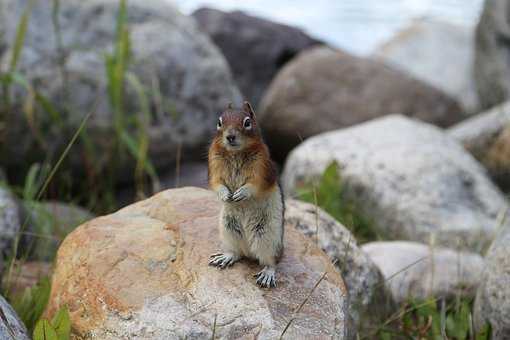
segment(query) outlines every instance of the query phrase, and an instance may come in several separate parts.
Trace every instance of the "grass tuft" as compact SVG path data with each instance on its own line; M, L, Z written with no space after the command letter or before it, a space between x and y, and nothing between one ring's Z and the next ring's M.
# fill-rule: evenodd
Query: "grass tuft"
M298 189L298 198L304 201L314 204L327 212L351 231L354 235L359 243L363 243L381 239L375 230L371 221L360 213L355 204L350 201L347 197L344 184L341 179L339 168L337 162L332 162L325 170L317 182L308 183Z

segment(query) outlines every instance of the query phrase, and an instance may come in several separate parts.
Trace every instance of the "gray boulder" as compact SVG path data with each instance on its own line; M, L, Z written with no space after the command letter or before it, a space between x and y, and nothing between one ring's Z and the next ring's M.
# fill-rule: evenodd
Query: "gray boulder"
M5 33L6 35L5 28L6 14L7 14L4 8L3 9L4 4L3 0L1 3L0 1L0 57L1 59L3 53L6 48Z
M474 73L480 101L482 107L487 109L510 98L510 59L508 56L510 47L509 43L510 37L510 3L505 0L486 0L480 20L477 27L476 38Z
M20 211L18 203L15 197L6 186L0 186L0 254L3 253L4 255L8 254L19 231L21 226Z
M317 243L332 260L343 278L349 294L349 302L350 314L359 330L372 322L380 322L385 320L390 314L394 305L391 297L384 285L384 279L377 267L359 247L355 238L348 229L321 209L311 204L296 200L288 199L286 203L285 219L287 224L293 226Z
M347 200L352 201L361 214L370 220L379 234L388 239L402 239L427 243L433 240L436 245L454 246L479 252L487 248L494 236L497 226L502 221L497 217L509 207L503 195L487 177L485 169L455 140L434 126L397 115L392 115L342 130L322 134L306 141L292 151L286 162L283 173L283 184L286 191L291 193L305 183L315 181L332 161L337 161L341 170L341 178Z
M2 316L0 319L0 339L11 340L9 339L22 340L30 340L27 329L14 310L10 305L4 298L5 297L0 296L0 311Z
M398 32L395 36L378 48L375 54L376 58L387 62L400 70L408 72L413 76L443 91L460 102L467 113L475 113L478 109L478 98L473 74L474 52L474 32L471 28L441 21L425 19L417 19L407 27Z
M30 252L30 260L49 261L53 260L59 246L66 236L71 232L79 225L96 217L85 209L70 203L66 203L54 201L35 202L31 201L24 201L24 214L27 219L27 228L30 233L23 238L24 243Z
M378 267L384 275L386 284L396 302L401 303L406 301L410 298L421 300L431 297L452 299L459 296L474 297L477 288L481 278L480 274L484 266L483 258L478 254L466 252L460 252L444 248L438 248L414 242L400 241L390 242L373 242L362 245L362 249Z
M259 111L259 120L272 152L278 160L283 160L289 151L304 139L323 132L349 126L392 113L400 113L442 126L448 126L463 119L462 110L455 101L436 89L378 61L352 56L343 52L325 47L315 47L303 52L280 71L271 84L262 101Z
M256 105L280 68L301 51L311 46L321 43L317 40L312 38L299 29L248 15L240 11L226 12L208 8L201 8L192 14L201 29L209 35L225 56L231 67L235 79L245 97Z
M510 102L506 102L485 112L479 114L456 125L448 129L448 134L461 142L468 151L479 161L484 165L497 184L506 191L510 191Z
M485 260L485 268L475 302L474 314L475 328L480 329L487 323L491 323L493 339L502 340L510 338L510 249L508 245L510 244L510 230L507 226L496 239L487 253Z
M200 32L193 19L181 14L169 2L154 0L135 0L127 2L131 54L128 73L136 77L142 88L129 76L125 83L126 93L122 102L124 119L114 112L108 94L105 54L114 53L119 0L71 0L61 2L58 18L61 40L60 49L52 18L52 5L47 2L35 2L26 35L26 42L19 60L18 71L26 77L29 83L52 103L59 115L48 122L50 115L36 104L35 127L41 136L30 132L23 114L22 105L27 98L25 90L18 86L14 87L11 128L7 132L7 147L1 158L9 166L29 164L44 157L49 151L60 151L85 115L96 107L95 112L87 124L88 141L103 151L91 162L99 173L117 155L112 155L112 140L118 138L115 132L119 125L135 134L136 123L127 123L136 118L140 125L144 125L149 143L149 156L156 167L163 168L174 162L177 148L181 145L183 158L201 159L203 150L213 132L218 113L230 102L239 103L241 98L224 57L205 34ZM12 51L16 26L28 0L3 0L8 16L5 24L7 40ZM71 164L82 171L86 143L77 143L69 157ZM124 157L124 163L119 165L118 178L132 172L134 161L129 157ZM140 91L145 93L150 117L144 115ZM9 62L8 50L3 59L3 67Z

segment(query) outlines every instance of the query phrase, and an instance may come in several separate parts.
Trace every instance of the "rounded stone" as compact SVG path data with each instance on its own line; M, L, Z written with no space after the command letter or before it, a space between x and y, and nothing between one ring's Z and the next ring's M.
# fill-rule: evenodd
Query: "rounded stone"
M53 276L50 300L46 313L51 316L63 305L68 305L74 333L86 339L97 337L103 339L135 338L168 339L190 338L195 339L211 338L213 332L216 338L226 339L255 336L261 339L273 339L279 337L290 322L285 334L289 337L345 339L351 330L348 320L347 292L341 277L326 255L311 241L294 228L286 226L284 255L277 266L278 287L270 290L258 288L253 277L261 267L256 263L244 260L223 271L208 265L209 254L219 251L218 227L220 204L212 191L190 187L180 189L168 190L109 215L97 218L80 226L67 237L59 249Z

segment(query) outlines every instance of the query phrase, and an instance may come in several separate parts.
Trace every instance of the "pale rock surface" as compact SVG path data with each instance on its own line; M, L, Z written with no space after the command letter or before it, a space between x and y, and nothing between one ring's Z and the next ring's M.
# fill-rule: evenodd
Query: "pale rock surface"
M190 187L164 191L150 198L127 207L113 214L92 220L79 227L68 236L59 250L56 262L50 300L46 314L52 316L62 305L68 305L74 333L82 338L121 339L125 338L148 339L198 339L211 338L216 318L215 337L219 339L249 339L256 336L260 339L274 339L280 335L290 319L295 318L285 334L289 338L328 338L343 339L352 334L348 318L347 292L341 277L326 255L311 241L290 225L286 228L284 254L277 267L279 283L277 288L269 290L258 288L253 276L261 267L256 263L244 260L223 271L207 265L209 255L219 250L218 219L220 204L212 191ZM299 312L293 313L307 296L311 296ZM313 289L325 272L325 278Z
M381 241L364 244L362 249L380 269L384 276L387 286L396 302L401 303L410 299L423 300L430 297L451 299L459 296L466 297L473 297L480 282L485 260L477 253L461 252L450 249L435 247L415 242L401 241Z
M282 183L288 193L293 193L300 187L318 179L329 164L334 161L338 163L346 199L354 203L359 212L369 220L379 234L388 239L417 241L428 244L432 240L435 244L466 249L481 252L490 245L501 222L500 216L508 207L508 203L502 193L489 179L484 168L454 139L434 126L398 115L392 115L349 128L322 134L309 139L292 151L288 158L283 171Z
M482 277L480 286L478 290L473 314L476 328L480 329L487 323L491 323L493 339L498 340L505 340L510 338L510 250L509 246L510 242L510 228L503 229L494 242L488 252L485 259L485 269Z
M438 20L427 19L416 19L411 24L400 31L393 37L378 48L374 56L378 59L385 61L399 69L408 72L413 76L443 91L459 101L467 113L475 113L478 109L478 95L476 91L476 86L473 74L474 52L474 30L469 27Z
M374 322L383 322L393 310L394 304L390 293L385 289L384 278L376 265L357 243L356 239L347 228L323 210L312 204L296 200L288 199L286 203L285 219L288 225L292 226L303 233L317 243L331 259L342 276L349 293L349 305L351 309L351 314L359 330L365 325Z

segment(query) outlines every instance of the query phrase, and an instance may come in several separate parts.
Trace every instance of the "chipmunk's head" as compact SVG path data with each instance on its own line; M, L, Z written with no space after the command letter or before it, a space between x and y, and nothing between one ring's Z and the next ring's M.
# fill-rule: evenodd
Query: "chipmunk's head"
M217 124L217 133L216 138L218 138L225 149L229 151L239 151L248 147L259 140L260 134L255 117L255 114L251 106L248 102L245 102L240 110L233 109L231 103L228 107L221 115L218 119Z

